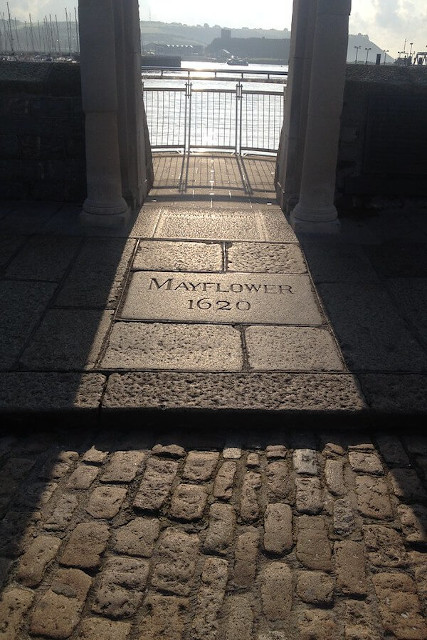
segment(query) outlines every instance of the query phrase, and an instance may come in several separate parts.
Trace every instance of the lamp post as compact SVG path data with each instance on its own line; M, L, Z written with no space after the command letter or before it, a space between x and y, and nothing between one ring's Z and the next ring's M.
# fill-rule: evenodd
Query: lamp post
M355 63L357 63L358 59L358 53L361 48L361 45L357 46L354 46L354 47L356 51L355 59Z
M369 52L371 49L371 47L366 48L365 46L366 55L365 64L368 64L368 60Z
M384 60L383 64L385 65L386 64L386 60L387 54L389 51L390 50L384 50Z

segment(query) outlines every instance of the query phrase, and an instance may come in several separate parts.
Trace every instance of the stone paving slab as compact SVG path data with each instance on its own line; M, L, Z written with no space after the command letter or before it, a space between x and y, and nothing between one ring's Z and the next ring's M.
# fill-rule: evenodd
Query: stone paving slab
M54 239L43 236L37 236L30 239L9 265L4 276L10 278L28 280L38 280L58 282L62 279L66 271L69 267L78 250L80 244L80 240L76 238L59 237Z
M197 371L238 371L242 369L243 361L240 331L228 325L192 324L129 323L119 322L114 325L105 355L102 361L102 367L109 369L137 369L141 370L166 369Z
M163 320L187 322L205 322L251 324L257 323L316 325L323 323L308 275L233 273L220 274L192 273L178 274L174 272L133 272L120 317L129 320Z
M114 373L109 377L106 392L102 402L103 411L144 408L149 409L222 409L227 410L272 411L295 412L302 415L325 411L328 415L341 414L360 414L367 407L355 378L350 374L272 373L213 373L207 374L163 372L131 372L129 373Z
M316 639L427 640L427 587L427 507L427 437L409 428L403 438L398 431L390 434L367 428L356 433L314 429L273 428L262 420L249 431L246 424L228 420L215 431L204 435L183 429L183 422L159 430L155 422L145 429L82 429L24 432L0 436L0 576L3 586L0 602L1 634L9 640L49 638L80 640L290 640ZM91 482L84 485L75 482L84 469L91 472Z
M133 270L192 271L203 271L210 272L223 270L223 245L219 243L184 242L152 241L140 241L137 250L133 263Z
M25 241L25 237L23 236L12 234L8 235L4 234L0 234L0 268L6 265L23 244Z
M253 370L312 371L341 371L345 369L339 350L333 337L326 329L306 327L251 326L245 330L245 340L247 348L249 365Z
M239 243L233 242L227 249L227 271L234 272L269 273L306 273L307 269L302 252L297 244L287 243L278 244L272 243Z

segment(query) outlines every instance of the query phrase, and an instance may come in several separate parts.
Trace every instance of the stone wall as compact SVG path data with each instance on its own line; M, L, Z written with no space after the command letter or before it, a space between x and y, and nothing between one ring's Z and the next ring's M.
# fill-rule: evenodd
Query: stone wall
M338 204L367 203L374 197L427 197L427 67L421 66L404 67L388 65L364 65L348 64L347 69L337 174Z
M81 103L80 72L79 65L70 63L26 62L0 61L0 199L50 200L82 202L86 194L86 177L84 135L84 119Z

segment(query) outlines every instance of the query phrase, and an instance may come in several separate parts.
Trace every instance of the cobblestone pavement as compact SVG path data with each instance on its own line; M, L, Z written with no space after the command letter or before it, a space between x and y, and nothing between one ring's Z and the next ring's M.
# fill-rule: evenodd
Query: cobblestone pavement
M4 586L0 609L0 640L66 638L85 640L376 640L382 638L421 640L426 639L427 567L425 552L427 540L427 438L405 429L405 436L381 433L267 432L261 423L253 432L234 430L207 438L207 430L190 433L178 424L173 434L144 427L138 434L118 426L115 430L6 435L0 438L0 580Z

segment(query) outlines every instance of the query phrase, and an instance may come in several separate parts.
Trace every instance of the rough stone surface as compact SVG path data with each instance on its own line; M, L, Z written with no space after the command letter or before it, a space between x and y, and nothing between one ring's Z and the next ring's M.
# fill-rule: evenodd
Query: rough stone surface
M334 548L334 553L335 569L337 576L337 588L343 593L347 595L359 596L367 594L367 587L365 567L365 556L363 543L350 540L335 543Z
M296 588L296 593L304 602L320 606L330 605L333 601L335 581L332 577L325 573L320 571L302 571L298 574Z
M102 618L91 617L83 619L80 630L79 640L127 640L131 628L131 624L126 622L114 621Z
M228 564L226 560L217 558L207 558L204 563L201 579L201 586L199 590L197 601L196 612L192 626L191 637L195 640L216 640L219 626L219 615L224 599L228 575Z
M151 557L153 552L155 543L160 533L160 522L156 519L143 518L137 517L127 524L122 526L115 531L114 549L119 553L132 556Z
M256 572L256 565L259 542L259 533L255 528L251 527L245 532L239 535L236 542L235 553L235 559L233 579L234 584L239 587L244 588L251 586L254 580Z
M297 474L317 475L319 472L319 467L317 457L317 452L312 449L298 449L294 451L293 458L293 465L295 470Z
M24 585L28 587L33 587L38 585L42 580L46 569L49 564L55 557L61 544L61 539L53 536L41 536L37 537L20 559L17 574L18 580Z
M32 634L61 639L69 637L78 623L92 580L88 575L77 569L62 569L57 572L49 589L38 602L33 610L30 621L30 630Z
M394 528L381 525L365 525L363 529L365 543L369 559L372 564L379 567L404 567L407 563L406 551L400 535Z
M349 451L349 459L350 465L353 471L359 473L379 475L383 475L383 469L381 461L377 453L373 452Z
M422 616L414 582L408 575L400 573L381 573L373 576L373 581L379 604L379 609L385 631L392 634L400 640L425 640L427 636L427 626Z
M46 530L59 531L65 530L70 522L78 505L78 500L76 496L64 493L59 499L54 509L49 518L45 521L44 527Z
M255 521L259 515L258 492L261 486L261 475L252 471L246 471L242 484L241 495L240 513L242 520L249 523Z
M280 503L276 503L267 505L264 517L264 549L268 552L276 554L282 554L290 551L293 545L292 526L292 510L289 505Z
M207 502L207 493L205 487L189 484L179 484L175 490L172 496L170 514L176 519L184 521L191 521L201 519Z
M356 479L356 489L360 514L366 517L383 520L392 517L392 509L385 481L379 478L370 476L358 476Z
M235 328L228 326L197 324L166 324L156 323L150 324L121 322L115 324L110 339L108 348L102 362L103 367L113 369L176 369L198 371L239 371L242 367L242 359L240 333Z
M133 265L133 269L152 270L157 269L175 271L196 271L200 270L209 272L222 270L223 258L221 244L216 243L155 241L140 241L134 260Z
M250 243L242 243L234 242L228 247L227 256L227 270L233 272L243 272L280 273L306 273L306 267L303 256L299 247L295 244Z
M282 562L274 562L262 570L260 578L261 582L261 599L263 612L268 620L272 622L279 620L283 621L287 619L290 613L292 605L292 574L288 565Z
M328 571L332 569L331 558L331 549L327 534L323 517L319 516L301 516L297 521L298 532L296 550L296 554L299 561L306 567L313 570Z
M220 467L216 475L215 480L213 493L215 497L226 500L230 499L233 493L233 484L237 466L235 462L231 460L225 460Z
M185 621L185 617L189 608L189 601L185 598L179 598L175 596L166 596L154 594L149 594L145 602L148 611L139 628L138 640L157 640L161 638L165 640L181 640Z
M325 477L328 490L335 496L340 496L344 494L346 489L344 475L344 461L340 459L329 459L331 458L325 460Z
M68 566L78 567L84 569L93 569L99 566L101 559L101 555L105 550L109 536L109 529L107 525L99 522L90 522L86 523L79 523L72 532L69 540L61 556L61 564Z
M416 472L412 469L392 469L389 474L390 479L393 487L394 493L402 502L422 502L427 499L427 492L424 488Z
M120 509L122 503L125 498L127 490L123 487L103 485L94 489L90 496L86 509L89 514L96 518L103 518L110 519L117 515Z
M191 583L195 570L199 546L199 540L197 535L187 533L169 528L164 531L161 536L158 548L158 554L151 582L158 589L174 594L184 596L188 596L191 588Z
M67 486L69 489L84 490L89 488L96 478L98 474L99 470L97 467L84 464L81 464L75 469L68 479Z
M319 478L315 477L297 477L296 482L296 506L299 513L305 513L314 515L320 513L323 507L322 492Z
M427 542L427 507L423 505L414 504L416 505L399 505L397 510L402 524L404 534L408 542L415 543Z
M336 637L337 627L333 614L328 611L325 611L321 609L305 609L300 615L298 621L298 640L328 640Z
M22 629L25 623L25 615L31 604L34 596L32 592L28 590L17 588L12 588L4 591L0 600L0 633L3 640L13 640L18 639L21 635Z
M120 374L115 372L109 377L105 396L102 404L105 409L124 408L177 408L181 407L210 409L229 408L245 410L256 409L268 409L277 411L296 410L305 412L330 410L340 412L358 412L366 406L353 376L342 374L263 373L241 374L185 374L176 372L154 373L133 372Z
M108 464L105 471L100 478L101 482L130 482L136 477L138 470L145 458L145 453L138 451L116 451L113 455Z
M246 329L245 334L250 366L255 370L261 371L272 370L301 371L344 371L344 366L333 337L327 330L320 328L268 326L253 326Z
M178 470L178 462L171 460L164 460L155 458L148 461L145 472L134 501L134 507L144 511L155 511L159 510L166 499L170 491L172 483Z
M209 515L209 525L203 546L205 551L209 553L214 553L225 554L232 542L234 531L236 518L234 509L231 505L225 504L215 503L211 505Z
M188 455L185 464L182 477L187 480L194 482L201 482L209 480L212 476L217 464L220 455L216 452L203 452L191 451Z
M287 462L283 460L279 460L269 463L266 470L267 486L267 493L269 502L287 501L291 497L293 488L291 484L290 474Z
M356 517L352 502L347 496L346 498L339 499L334 502L333 509L333 524L335 533L342 536L349 536L356 528Z
M248 595L231 595L227 601L224 608L224 616L222 626L222 637L226 640L241 640L244 638L251 638L254 618L254 616Z
M135 613L142 600L148 576L149 566L146 560L134 558L113 557L108 559L102 573L101 578L96 588L94 601L92 605L92 611L114 619L131 616Z

